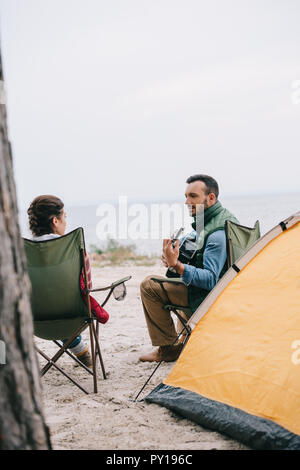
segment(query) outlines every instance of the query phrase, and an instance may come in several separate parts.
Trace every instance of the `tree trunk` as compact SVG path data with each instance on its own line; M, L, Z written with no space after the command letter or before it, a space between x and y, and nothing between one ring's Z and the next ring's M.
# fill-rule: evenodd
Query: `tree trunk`
M41 390L38 364L33 342L33 331L32 316L30 304L30 283L26 270L26 260L18 222L18 213L14 180L11 149L8 139L5 104L0 102L0 244L0 449L51 449L48 429L45 423L41 407ZM0 53L0 87L3 83L2 61Z

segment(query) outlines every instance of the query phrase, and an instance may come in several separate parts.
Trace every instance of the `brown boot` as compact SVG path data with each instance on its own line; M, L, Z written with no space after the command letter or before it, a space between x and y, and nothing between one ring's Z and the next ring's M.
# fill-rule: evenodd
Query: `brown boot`
M182 350L183 346L184 345L180 343L180 344L161 346L156 350L150 353L144 355L139 358L140 361L145 362L162 362L160 361L171 362L176 361L180 354Z
M89 352L88 348L87 348L80 353L75 356L87 367L92 368L93 363L92 362L92 357ZM78 365L77 363L76 365Z

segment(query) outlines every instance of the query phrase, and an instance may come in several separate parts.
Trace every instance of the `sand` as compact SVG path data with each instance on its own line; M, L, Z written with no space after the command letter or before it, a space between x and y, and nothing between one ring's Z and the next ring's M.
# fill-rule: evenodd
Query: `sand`
M107 380L103 380L100 369L98 379L98 394L93 393L92 376L83 369L75 366L73 361L65 355L59 361L59 365L75 378L80 380L91 393L86 395L66 378L53 368L42 378L44 414L50 430L53 449L138 450L164 450L247 449L243 445L220 434L204 428L158 405L131 401L155 367L152 363L141 363L138 359L141 354L152 350L141 305L139 287L141 281L149 274L164 275L165 269L160 263L155 266L139 266L92 268L93 286L99 287L128 275L132 275L132 279L127 284L127 296L124 301L118 302L111 298L106 306L111 318L106 325L100 325L100 338L103 358L108 375ZM142 398L165 378L175 363L163 363L156 373L140 398ZM51 356L57 349L53 342L36 339L38 346ZM94 294L99 302L103 298L103 294ZM88 333L84 332L82 336L88 340Z

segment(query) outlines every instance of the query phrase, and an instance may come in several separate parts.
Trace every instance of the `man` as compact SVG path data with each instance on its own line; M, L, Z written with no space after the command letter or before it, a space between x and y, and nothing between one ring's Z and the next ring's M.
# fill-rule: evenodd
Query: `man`
M225 272L227 255L226 245L225 220L230 220L237 223L239 222L227 209L223 208L218 199L219 191L218 184L215 179L207 175L200 174L189 177L186 181L188 185L186 189L185 198L191 214L194 218L193 228L196 232L199 247L193 260L193 265L181 263L178 259L179 253L179 239L174 248L170 239L164 241L162 259L166 267L173 267L180 276L183 283L174 285L164 282L164 288L171 302L179 306L189 306L193 313ZM149 276L141 283L141 297L148 330L153 346L159 346L156 350L140 357L140 361L155 362L165 361L170 362L175 361L181 353L182 347L182 342L175 343L177 336L176 330L170 312L163 307L169 302L167 296L160 284L150 279L154 276ZM199 217L202 210L203 226L199 229Z

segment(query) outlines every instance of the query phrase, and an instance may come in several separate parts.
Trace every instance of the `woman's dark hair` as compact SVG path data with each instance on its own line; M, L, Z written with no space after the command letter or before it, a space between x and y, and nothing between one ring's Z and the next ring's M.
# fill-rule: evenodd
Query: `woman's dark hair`
M29 227L34 236L39 236L53 232L52 221L53 217L56 217L60 219L64 206L63 202L58 198L54 196L50 195L42 195L35 198L30 205L27 211L29 218Z
M187 179L186 183L190 184L191 183L195 181L202 181L206 186L207 190L207 194L214 193L216 197L218 200L219 190L218 184L216 180L210 176L202 174L196 174L198 175L191 176Z

